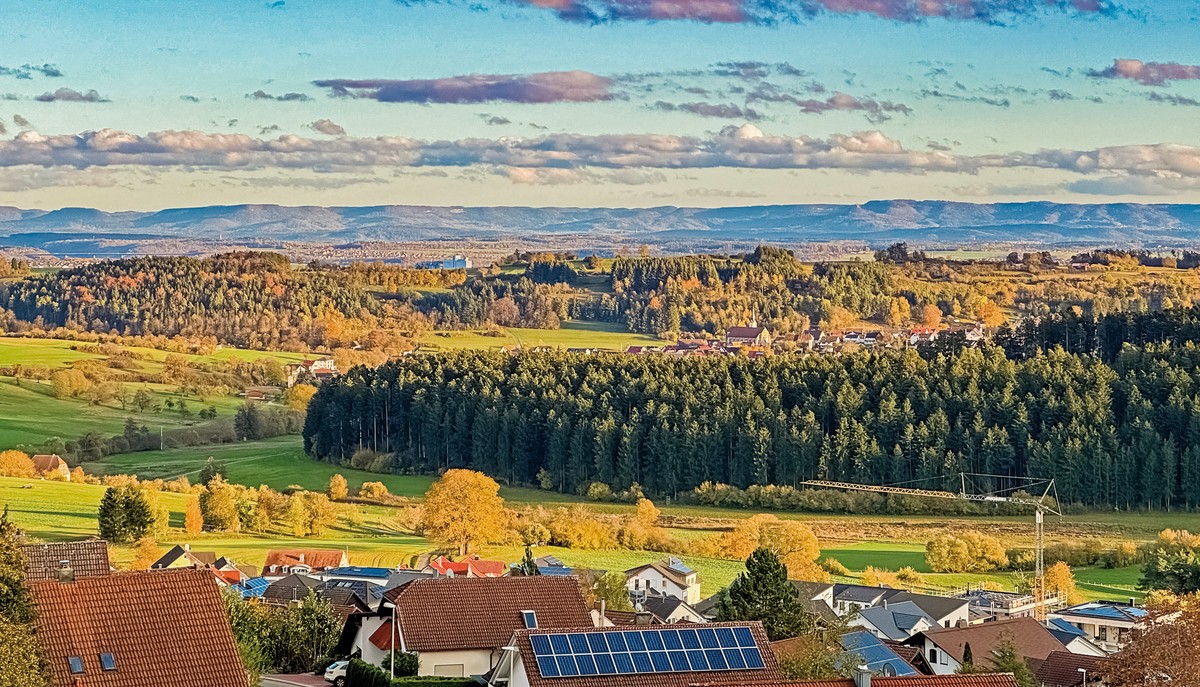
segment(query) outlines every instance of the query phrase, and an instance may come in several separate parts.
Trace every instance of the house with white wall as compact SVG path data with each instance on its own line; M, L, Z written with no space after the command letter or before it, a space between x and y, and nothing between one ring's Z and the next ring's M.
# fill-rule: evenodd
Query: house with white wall
M627 586L631 599L636 603L653 594L675 597L693 606L701 601L698 574L677 558L672 557L659 561L645 564L626 570Z

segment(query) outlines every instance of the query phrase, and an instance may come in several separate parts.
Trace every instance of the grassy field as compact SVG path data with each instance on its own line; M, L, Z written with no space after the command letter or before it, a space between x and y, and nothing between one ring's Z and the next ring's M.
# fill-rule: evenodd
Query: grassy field
M476 331L432 332L420 340L422 350L477 349L499 349L509 345L522 347L545 346L571 348L601 348L620 352L630 345L663 345L663 341L649 335L629 332L619 325L609 323L565 321L558 330L510 328L503 329L505 336L488 336Z
M74 439L85 433L94 431L107 435L120 433L127 418L131 417L155 431L160 427L167 430L195 425L197 412L207 406L215 407L219 415L232 415L243 401L235 396L214 396L201 399L194 396L182 396L174 385L140 382L128 375L133 372L155 375L161 373L168 352L148 348L123 347L139 356L132 370L110 368L111 379L122 383L131 394L143 388L152 394L154 403L185 401L193 414L189 419L169 410L159 412L137 412L134 408L122 409L117 401L95 406L80 398L56 398L48 382L0 376L0 450L21 445L40 445L51 438ZM88 345L66 340L1 337L0 342L0 365L44 366L55 370L85 360L105 361L106 356L74 349ZM269 357L284 363L299 361L304 355L226 348L207 355L184 355L192 362L223 362L231 359L254 360Z

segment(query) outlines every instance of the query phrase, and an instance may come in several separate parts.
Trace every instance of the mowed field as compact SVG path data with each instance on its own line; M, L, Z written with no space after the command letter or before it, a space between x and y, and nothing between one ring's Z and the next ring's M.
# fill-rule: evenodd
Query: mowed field
M598 348L621 352L630 345L662 345L666 342L649 335L629 332L622 326L610 323L564 321L558 330L511 328L502 329L504 336L489 336L477 331L459 331L431 332L420 340L421 350L495 349L511 346L529 347L542 346L569 348Z

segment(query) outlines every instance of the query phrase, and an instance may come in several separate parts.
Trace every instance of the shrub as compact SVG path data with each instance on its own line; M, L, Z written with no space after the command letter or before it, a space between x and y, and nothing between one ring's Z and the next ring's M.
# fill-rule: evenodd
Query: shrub
M832 557L827 557L818 563L821 568L831 575L843 576L847 576L851 573L848 568L838 560Z
M612 500L613 496L610 486L602 482L592 482L587 487L585 493L586 498L593 501L607 501Z
M364 499L379 500L387 498L389 494L387 487L381 482L363 482L359 489L358 493L359 497Z
M985 572L1008 566L1009 560L1005 551L996 538L974 530L970 530L955 534L946 534L938 536L926 545L926 559L933 572Z

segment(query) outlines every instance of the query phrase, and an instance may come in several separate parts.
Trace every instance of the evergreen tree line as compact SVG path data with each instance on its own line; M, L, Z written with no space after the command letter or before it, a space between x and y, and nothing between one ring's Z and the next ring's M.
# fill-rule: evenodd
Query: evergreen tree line
M337 382L323 385L310 403L303 433L306 451L317 459L340 463L362 450L392 455L392 470L418 473L467 466L506 481L574 492L596 481L624 490L637 482L648 494L676 496L711 481L744 489L754 485L798 485L811 478L887 485L918 480L926 487L956 489L959 472L1055 479L1064 502L1104 508L1196 508L1200 495L1200 349L1187 345L1169 349L1127 349L1112 363L1059 350L1012 359L996 346L924 356L913 350L822 356L778 356L753 362L736 358L673 359L636 356L462 352L404 358L374 369L356 368ZM980 489L1010 485L981 483Z
M1096 355L1106 362L1112 363L1118 359L1127 345L1138 347L1192 343L1200 343L1200 308L1190 307L1142 313L1114 313L1098 316L1088 313L1066 312L1031 318L1024 318L1014 325L1004 325L995 333L994 342L1003 348L1009 357L1024 358L1037 355L1039 351L1059 347L1070 353Z

